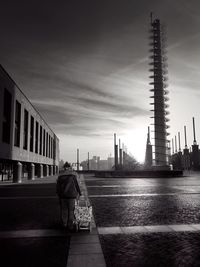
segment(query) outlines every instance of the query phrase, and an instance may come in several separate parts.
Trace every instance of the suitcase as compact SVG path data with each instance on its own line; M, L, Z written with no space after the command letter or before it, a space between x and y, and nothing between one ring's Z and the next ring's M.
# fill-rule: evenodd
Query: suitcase
M86 230L91 231L92 210L92 206L88 205L88 202L86 201L83 203L81 203L78 201L75 202L74 217L74 221L76 232L83 230Z

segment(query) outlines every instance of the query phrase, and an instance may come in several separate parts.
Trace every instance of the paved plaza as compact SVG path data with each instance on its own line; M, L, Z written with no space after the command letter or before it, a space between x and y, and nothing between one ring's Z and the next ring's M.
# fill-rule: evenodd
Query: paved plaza
M34 181L23 181L23 184L13 184L5 183L0 185L0 252L1 266L9 267L14 266L31 267L35 266L66 267L77 266L94 267L149 266L200 266L200 175L196 173L190 173L183 178L120 178L96 178L91 175L80 175L79 180L84 198L88 198L93 207L94 219L92 232L74 233L69 233L61 228L59 217L59 205L55 189L56 177L41 179Z
M129 178L119 179L104 179L89 177L85 177L89 197L94 209L95 220L100 237L102 247L107 266L200 266L200 178L199 174L189 173L187 177L179 178L169 178L159 179L147 178L133 179Z

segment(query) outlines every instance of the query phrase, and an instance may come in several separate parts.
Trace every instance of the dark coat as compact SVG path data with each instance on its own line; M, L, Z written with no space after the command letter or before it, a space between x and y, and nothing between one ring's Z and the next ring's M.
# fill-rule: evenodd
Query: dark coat
M63 174L58 177L57 182L56 188L59 198L77 198L78 195L81 195L81 192L77 181L76 174L71 173L69 174Z

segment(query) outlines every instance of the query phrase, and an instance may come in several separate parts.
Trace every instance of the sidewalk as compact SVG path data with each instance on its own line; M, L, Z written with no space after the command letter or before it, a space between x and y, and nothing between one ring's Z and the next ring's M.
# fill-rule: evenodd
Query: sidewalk
M54 176L49 176L41 178L34 177L36 178L32 180L28 180L27 178L22 178L22 182L20 183L13 183L12 180L2 181L0 179L0 186L9 186L7 185L12 186L13 184L13 186L29 184L36 184L51 183L55 183L58 176L59 175L52 175Z
M67 267L100 267L104 267L106 266L97 231L95 223L93 217L92 222L92 231L90 232L84 231L86 232L81 232L73 234L71 236L70 246L68 258ZM86 185L85 186L84 176L81 174L79 177L79 183L82 194L80 201L84 200L89 202Z

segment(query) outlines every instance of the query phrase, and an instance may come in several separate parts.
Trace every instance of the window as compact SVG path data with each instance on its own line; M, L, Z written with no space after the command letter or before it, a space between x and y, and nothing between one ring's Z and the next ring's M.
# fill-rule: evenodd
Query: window
M49 154L48 156L50 159L51 155L51 136L49 134Z
M53 158L53 138L51 138L51 158Z
M33 116L31 116L30 131L30 151L33 152L33 148L34 138L34 120Z
M48 157L48 133L46 133L46 157Z
M42 126L40 126L40 151L39 152L41 156L42 154L42 133L43 129L42 131Z
M53 158L55 161L56 157L56 144L55 137L54 135L53 144Z
M54 156L54 139L52 137L52 160Z
M45 136L46 132L45 134L45 128L43 131L43 156L45 156L45 140L46 134Z
M39 125L37 121L36 122L35 135L35 153L38 153L38 137Z
M14 145L18 147L20 146L20 134L21 118L21 105L16 99L15 114L15 128L14 141Z
M25 108L24 110L24 126L23 141L23 149L27 150L28 142L28 118L29 120L28 115L29 115L27 110Z
M52 160L54 157L54 138L52 138Z
M8 144L10 144L10 137L11 119L11 110L12 96L10 92L5 88L4 91L4 100L3 117L3 128L2 137L2 141Z

